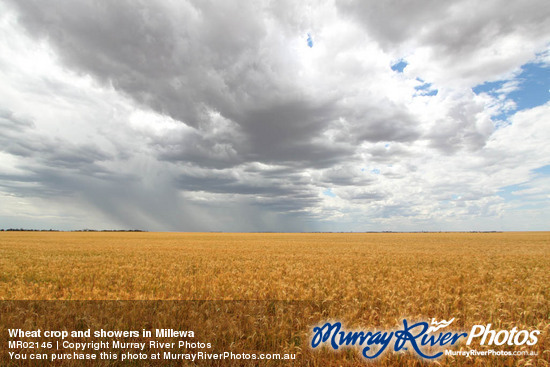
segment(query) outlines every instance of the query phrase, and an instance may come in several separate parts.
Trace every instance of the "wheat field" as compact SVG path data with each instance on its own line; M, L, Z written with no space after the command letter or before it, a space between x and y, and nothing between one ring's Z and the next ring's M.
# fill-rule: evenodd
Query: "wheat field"
M312 326L327 320L339 320L352 327L378 330L400 326L402 320L456 319L454 327L469 331L472 325L492 323L498 329L537 329L542 331L538 344L530 349L539 352L536 357L442 357L433 363L445 365L547 366L550 359L548 333L550 329L550 232L484 233L392 233L238 234L222 233L0 232L0 325L3 329L12 326L72 328L191 327L221 350L273 351L298 354L294 365L325 366L353 366L367 363L354 348L336 352L327 349L313 350L309 347ZM374 365L427 365L410 353L389 353L375 361ZM5 345L6 335L3 331L0 342ZM8 361L3 353L3 362L18 365ZM235 365L249 365L242 360Z

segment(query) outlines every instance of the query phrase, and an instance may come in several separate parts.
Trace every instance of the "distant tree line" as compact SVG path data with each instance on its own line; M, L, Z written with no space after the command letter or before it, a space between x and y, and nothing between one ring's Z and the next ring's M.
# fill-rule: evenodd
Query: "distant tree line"
M6 229L0 229L0 231L9 231L42 232L146 232L146 231L138 229L122 230L108 229L104 230L86 229L77 230L69 231L65 231L53 229L34 229L14 228L10 228Z
M80 230L75 230L71 232L146 232L146 231L138 229L119 230L111 229L102 230L88 229L84 229Z
M59 232L59 230L49 229L50 230L38 229L33 229L15 228L10 228L6 229L0 229L0 231L24 231L43 232Z

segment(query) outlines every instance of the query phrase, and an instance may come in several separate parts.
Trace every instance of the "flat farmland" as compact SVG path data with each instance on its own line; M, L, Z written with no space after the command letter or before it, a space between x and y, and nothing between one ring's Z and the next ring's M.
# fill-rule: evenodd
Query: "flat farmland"
M287 304L286 314L296 318L286 326L282 325L273 340L293 340L278 348L307 357L307 365L351 365L363 363L357 352L308 351L311 325L326 320L339 320L355 328L396 328L404 317L410 320L455 319L454 327L469 331L472 325L492 323L494 329L540 329L542 334L539 343L530 349L540 352L536 358L517 357L490 359L494 365L544 364L549 360L550 282L550 232L486 233L388 233L240 234L226 233L2 232L0 236L0 300L70 300L211 301L211 305L246 303L271 307L275 321L279 304ZM378 362L385 364L422 365L421 360L411 355L394 354ZM445 363L459 365L484 365L489 358L445 357ZM241 325L242 334L257 332L257 324ZM219 346L231 342L233 336L227 336L227 340L215 339ZM264 344L254 344L248 348L266 349Z

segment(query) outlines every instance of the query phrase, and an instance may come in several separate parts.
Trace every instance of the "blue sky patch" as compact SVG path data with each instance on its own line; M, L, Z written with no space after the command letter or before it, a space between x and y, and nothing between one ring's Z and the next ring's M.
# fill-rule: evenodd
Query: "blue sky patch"
M403 72L405 68L408 64L405 60L401 60L395 64L391 66L391 69L400 73L404 73Z
M424 84L417 86L413 87L416 88L414 89L420 91L429 90L429 89L431 85L431 83L424 83Z
M330 197L336 197L336 193L335 195L329 187L328 189L327 189L322 192L323 194L324 195Z
M313 47L313 40L310 34L308 32L307 36L308 35L307 41L307 45L311 48Z
M512 114L519 111L536 107L544 104L550 100L550 68L546 65L542 63L526 63L521 68L521 73L511 80L503 80L483 83L472 88L473 92L477 94L486 93L496 98L505 93L501 90L507 82L514 81L518 83L516 88L508 93L506 97L514 101L516 105L516 109L505 111L494 117L497 120L505 120Z
M496 81L492 82L486 82L482 84L478 85L473 88L472 89L475 94L486 93L491 95L496 96L496 91L501 88L504 85L505 81Z
M533 174L534 173L541 176L550 176L550 165L546 165L533 170Z
M544 64L538 63L530 63L523 66L521 74L517 78L520 82L519 88L509 94L509 98L513 99L516 103L518 111L536 107L544 104L550 100L550 68Z
M522 184L515 184L517 185L512 185L503 187L496 193L507 201L519 200L519 195L515 194L514 193L514 192L519 191L523 189Z
M418 78L416 79L424 84L413 87L418 91L420 95L427 96L434 96L438 94L438 90L436 89L431 89L432 84L430 83L425 82Z

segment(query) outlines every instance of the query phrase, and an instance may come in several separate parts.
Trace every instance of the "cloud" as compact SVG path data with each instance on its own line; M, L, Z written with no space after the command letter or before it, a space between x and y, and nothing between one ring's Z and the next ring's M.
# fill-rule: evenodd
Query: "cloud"
M34 127L34 123L31 120L27 118L14 115L13 111L5 110L0 110L0 127L7 130L13 130L20 131L30 127Z
M535 56L536 51L547 46L550 27L547 21L550 11L543 0L531 0L520 3L504 5L500 0L486 1L480 4L467 0L448 2L425 0L410 1L405 3L349 0L336 3L342 14L352 19L363 27L369 37L377 42L383 49L399 58L405 57L408 64L405 72L442 85L474 86L485 81L499 78L504 74L509 73Z
M505 6L494 0L483 3L416 1L398 5L371 1L319 2L315 4L274 2L121 1L104 3L55 0L46 6L38 1L9 1L1 5L0 28L0 78L0 193L10 209L0 215L14 223L78 223L71 226L87 226L82 213L90 213L90 222L103 227L136 227L153 230L299 230L476 229L493 229L500 219L518 210L498 194L501 187L531 181L535 193L546 181L532 179L532 170L549 164L546 142L548 103L515 112L510 95L518 85L523 64L544 60L548 45L547 7L537 1ZM490 81L503 81L498 93L474 93L472 88ZM50 220L40 215L48 204L54 208ZM391 69L398 62L407 63L401 73ZM308 47L307 35L315 40L314 47ZM23 212L13 197L26 204ZM531 228L542 228L543 223L534 221Z

